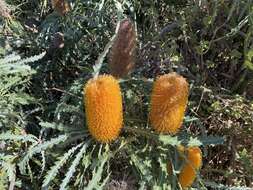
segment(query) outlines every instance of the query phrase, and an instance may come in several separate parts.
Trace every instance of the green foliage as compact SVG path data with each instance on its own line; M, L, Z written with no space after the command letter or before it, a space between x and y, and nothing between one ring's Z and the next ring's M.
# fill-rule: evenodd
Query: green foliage
M17 106L23 105L27 105L30 103L34 102L34 99L23 91L28 87L30 78L36 72L28 65L25 64L37 61L43 57L46 53L42 53L42 54L23 59L19 56L14 54L7 56L3 59L0 59L0 111L1 109L0 116L1 120L0 121L1 131L7 128L11 128L13 122L13 126L20 121L21 123L22 119L18 113L21 111L17 109Z
M83 143L79 144L78 145L73 147L74 148L68 149L70 150L61 157L57 158L58 161L54 163L56 164L52 167L50 169L47 173L47 175L46 175L44 180L43 183L42 187L44 188L48 188L48 186L50 182L51 181L55 178L59 170L67 161L67 159L69 159L75 151L83 145Z
M23 59L22 60L20 56L12 54L0 60L0 128L1 132L0 135L0 139L1 149L5 150L1 156L0 164L1 168L0 172L1 176L1 180L0 185L3 190L8 186L13 189L16 184L16 168L17 162L19 155L19 151L22 151L22 146L28 143L37 143L38 140L36 136L29 134L22 134L24 129L26 125L25 118L22 107L35 102L34 100L30 95L25 92L29 85L29 81L32 75L36 73L27 63L35 62L42 58L46 54L44 53L37 56L34 56Z
M70 179L73 175L75 171L77 166L82 158L83 154L85 154L87 147L87 145L90 143L86 143L86 144L82 146L81 150L79 152L76 156L71 165L68 171L65 176L65 177L62 182L60 186L60 190L61 190L65 189L70 180Z
M26 154L19 164L19 167L22 174L25 174L26 172L26 167L29 163L29 161L35 154L40 153L45 150L52 147L53 146L67 139L67 137L66 135L62 135L60 136L59 136L50 140L40 144L36 143L35 145L30 146L30 147Z
M192 189L225 189L229 186L250 187L253 174L249 167L252 163L252 142L248 140L253 138L252 121L252 101L234 93L249 88L252 71L252 5L251 0L215 1L165 0L159 1L133 0L119 1L115 0L103 1L94 1L68 0L71 9L66 15L62 16L52 9L50 1L35 1L5 0L12 10L9 18L0 18L0 62L0 189L90 189L115 189L109 185L114 181L127 183L126 189L180 189L177 178L183 163L179 158L178 146L202 146L204 159L203 172L201 171ZM116 141L106 145L95 142L88 133L85 118L83 102L83 87L87 80L99 74L109 73L107 56L116 34L118 21L127 16L135 22L138 37L138 50L135 68L130 76L119 80L124 101L124 127L120 136ZM189 107L180 133L175 136L155 134L150 128L148 118L150 96L153 82L158 75L175 71L185 76L190 84ZM172 162L172 176L167 173L168 162ZM228 179L233 177L233 173L239 174L234 181Z

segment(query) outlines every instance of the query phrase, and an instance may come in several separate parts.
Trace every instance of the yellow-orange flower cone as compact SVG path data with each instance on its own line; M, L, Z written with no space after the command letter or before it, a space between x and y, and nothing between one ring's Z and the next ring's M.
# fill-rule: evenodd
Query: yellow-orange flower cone
M199 170L202 164L202 155L201 150L197 147L191 147L187 149L187 158L186 162L179 175L179 182L182 188L185 189L191 186L193 183L196 177L196 170Z
M176 134L182 124L183 119L188 100L188 84L186 80L181 76L175 73L169 73L171 74L166 74L159 77L155 82L153 88L151 99L151 108L150 112L149 117L151 124L155 131L162 133Z
M89 132L97 141L105 143L111 141L115 139L119 136L120 131L122 127L123 120L122 101L120 87L117 80L113 77L109 75L104 75L94 79L90 79L87 83L84 89L84 96L86 116L87 123Z

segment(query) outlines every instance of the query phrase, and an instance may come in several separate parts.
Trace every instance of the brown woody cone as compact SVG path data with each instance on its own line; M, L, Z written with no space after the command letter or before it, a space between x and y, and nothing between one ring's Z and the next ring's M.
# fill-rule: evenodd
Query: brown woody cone
M65 0L52 0L51 3L52 1L52 5L55 11L59 13L59 14L63 16L64 15L68 12L70 11L70 7L68 2Z
M134 66L135 59L136 39L136 35L134 26L130 19L125 19L121 21L117 35L114 42L110 53L109 64L111 72L111 73L114 77L119 78L125 77Z

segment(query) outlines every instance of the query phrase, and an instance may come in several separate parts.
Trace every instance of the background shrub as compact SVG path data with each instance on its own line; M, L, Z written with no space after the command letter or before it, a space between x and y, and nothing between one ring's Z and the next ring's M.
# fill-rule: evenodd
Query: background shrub
M179 188L176 177L183 163L176 163L179 155L176 147L180 144L192 146L201 146L203 153L203 164L193 188L200 189L225 189L229 186L246 187L252 188L253 175L252 166L253 108L252 19L252 0L217 1L199 0L168 0L154 1L140 0L118 1L114 0L104 1L65 0L64 6L70 10L61 12L47 0L4 0L0 0L0 133L0 185L1 189L64 189L68 187L72 189L158 189ZM135 27L137 40L135 66L130 75L120 81L124 107L124 127L120 136L115 142L106 145L98 143L91 138L87 130L83 102L83 86L93 75L110 73L108 53L117 33L116 27L119 21L125 18L131 19ZM149 104L153 81L157 76L174 71L186 78L190 87L188 107L182 128L177 136L160 135L153 133L148 123ZM173 163L173 175L169 176L167 170L168 160Z

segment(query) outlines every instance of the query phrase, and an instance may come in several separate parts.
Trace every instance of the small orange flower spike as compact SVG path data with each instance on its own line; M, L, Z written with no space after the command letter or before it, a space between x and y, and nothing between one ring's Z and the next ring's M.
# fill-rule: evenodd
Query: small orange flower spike
M196 177L196 171L200 169L202 164L202 155L201 150L197 147L191 147L187 149L187 158L186 163L182 169L179 175L179 182L182 188L185 189L191 186L193 183Z

